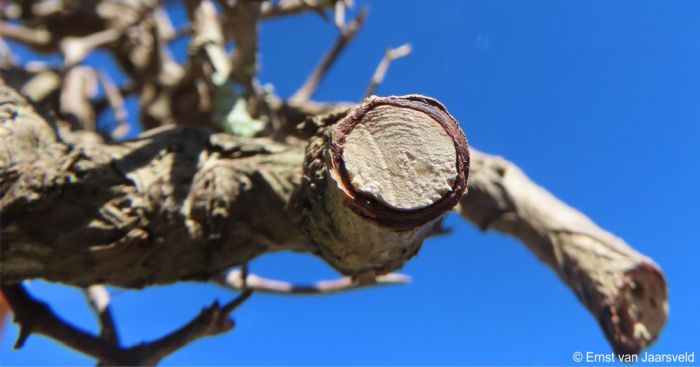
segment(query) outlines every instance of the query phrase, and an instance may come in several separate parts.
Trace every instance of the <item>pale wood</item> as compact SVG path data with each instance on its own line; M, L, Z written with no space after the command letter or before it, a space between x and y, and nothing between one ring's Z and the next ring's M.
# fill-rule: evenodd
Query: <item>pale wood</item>
M441 125L424 113L407 108L399 109L389 106L378 106L367 113L363 121L348 135L343 157L352 186L356 191L364 193L393 208L405 210L419 209L431 205L450 192L457 174L456 161L456 154L453 141Z

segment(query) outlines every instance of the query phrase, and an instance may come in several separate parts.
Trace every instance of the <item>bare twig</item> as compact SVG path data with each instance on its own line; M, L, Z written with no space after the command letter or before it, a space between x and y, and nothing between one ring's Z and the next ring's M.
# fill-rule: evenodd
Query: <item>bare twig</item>
M117 346L115 338L95 336L75 327L55 314L47 304L32 297L20 283L10 285L2 285L2 291L14 312L16 322L20 327L20 333L14 348L21 348L32 333L45 335L63 344L98 360L103 364L146 365L154 365L170 354L201 338L227 332L235 326L229 315L251 295L253 291L247 290L230 302L222 306L215 302L209 307L202 310L200 314L182 327L171 333L154 341L140 344L130 348L124 348ZM92 304L96 310L107 310L104 294L97 287L87 291ZM102 324L103 328L111 321Z
M258 292L275 294L296 295L315 295L339 293L363 288L381 285L390 285L405 284L410 282L411 278L407 275L396 273L392 273L376 277L374 282L364 283L355 281L350 277L344 277L336 279L320 281L309 284L296 284L285 281L265 278L254 274L249 274L246 276L244 270L233 270L221 274L213 280L223 286L236 290L248 289Z
M374 73L371 81L365 94L365 98L375 94L377 87L381 84L390 65L395 60L404 57L410 54L412 48L410 44L405 44L396 48L387 50L384 56L378 65Z
M204 337L221 334L230 331L235 325L233 321L228 317L231 313L251 296L253 292L251 290L247 290L233 300L222 306L216 301L209 307L202 310L200 314L185 325L172 333L153 342L141 344L126 351L126 355L132 355L141 356L138 360L139 364L144 365L154 365L167 356L195 341Z
M21 284L14 284L10 285L2 285L2 291L11 307L14 313L14 320L20 327L19 335L15 345L16 350L21 348L32 333L41 334L60 342L67 346L97 359L114 361L118 359L118 351L109 343L73 326L56 315L47 304L36 299L27 292Z
M120 345L115 323L110 308L110 296L106 288L102 285L94 285L84 289L84 293L88 300L91 307L97 316L100 324L100 329L99 338L112 345L117 346Z
M111 28L83 37L67 37L61 40L60 45L61 52L63 53L65 58L64 62L66 66L71 66L80 63L96 48L106 45L115 41L120 37L124 30Z
M336 1L334 8L334 18L335 24L338 29L342 31L345 27L346 9L346 5L344 1Z
M11 50L9 46L1 36L0 39L0 67L7 67L16 65L16 59Z
M78 130L80 129L92 131L96 130L94 106L91 101L97 91L97 72L90 67L84 66L76 66L71 68L65 73L60 93L60 112L63 117L68 120L73 130Z
M311 11L316 13L325 19L328 19L324 11L326 9L332 8L337 0L282 0L275 4L271 1L263 2L262 13L262 18L269 19L298 14Z
M118 124L117 128L110 133L112 139L119 139L127 135L131 127L130 126L127 121L127 113L122 95L119 89L112 81L106 73L102 72L98 72L98 78L104 89L107 100L113 111L116 120Z
M176 38L178 34L173 25L167 13L161 5L152 13L155 21L159 36L163 41L167 42L171 41Z
M49 31L39 28L32 28L10 23L1 20L0 25L0 36L16 41L21 42L34 49L40 52L49 52L53 51L53 38Z
M341 53L347 45L355 36L365 21L368 12L365 7L359 13L355 19L342 31L340 36L329 52L324 56L320 63L311 74L306 81L294 94L290 99L290 103L296 104L300 104L309 100L318 87L321 81Z

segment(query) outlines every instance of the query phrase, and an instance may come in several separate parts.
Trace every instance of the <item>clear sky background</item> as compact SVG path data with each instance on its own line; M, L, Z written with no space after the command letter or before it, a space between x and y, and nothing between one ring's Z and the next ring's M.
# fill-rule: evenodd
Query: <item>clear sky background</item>
M664 270L670 290L670 318L658 342L649 350L656 353L694 352L700 364L700 269L700 214L700 1L577 1L541 0L421 1L391 0L371 2L369 19L316 94L317 100L356 101L363 95L371 75L384 50L410 41L414 48L412 55L393 64L378 95L420 93L440 99L460 122L473 146L514 161L534 180L658 262ZM411 285L370 289L332 296L304 297L256 295L234 314L238 327L227 335L201 340L164 360L165 365L363 365L570 364L574 351L605 353L612 351L597 323L564 284L517 241L496 233L483 233L453 215L446 222L454 230L450 236L428 240L418 256L403 269L415 279ZM187 321L215 299L228 300L236 295L215 286L190 283L136 291L114 289L113 303L120 334L127 345L158 337ZM295 91L338 35L336 30L317 16L265 22L261 28L262 82L272 83L284 98ZM90 365L91 360L39 336L32 336L21 351L11 351L18 330L13 325L6 331L0 352L2 365ZM269 277L306 281L335 277L334 271L310 255L275 254L253 261L252 271ZM79 290L34 281L29 288L37 297L48 300L63 317L92 331L98 327ZM109 70L121 81L114 65L99 53L88 61ZM174 48L181 53L187 41L182 41ZM183 11L174 11L173 18L183 19ZM31 55L21 50L25 62Z

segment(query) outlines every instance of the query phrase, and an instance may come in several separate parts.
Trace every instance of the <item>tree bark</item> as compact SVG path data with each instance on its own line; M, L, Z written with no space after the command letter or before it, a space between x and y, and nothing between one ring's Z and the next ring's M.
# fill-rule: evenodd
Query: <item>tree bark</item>
M283 145L265 140L244 140L195 128L168 128L150 131L136 140L122 144L103 144L70 136L71 143L61 140L21 97L4 87L2 127L3 144L0 148L0 174L2 178L2 197L0 204L2 227L2 278L5 283L37 278L83 286L101 283L140 288L151 284L168 283L189 279L205 279L231 266L240 264L265 251L280 249L304 249L306 245L286 205L293 189L300 181L303 152L301 147Z
M459 209L461 215L483 229L493 229L510 235L521 241L544 262L553 269L597 319L617 354L638 353L657 339L668 315L667 289L664 277L660 269L652 260L636 251L619 238L602 229L581 213L560 201L544 189L534 183L516 166L503 159L472 150L472 168L469 186L470 194L462 199Z
M0 131L6 144L0 149L2 244L2 277L4 284L35 278L82 286L105 284L138 288L153 284L211 278L230 267L243 264L263 252L286 250L314 252L345 274L367 281L401 267L418 249L439 218L455 205L466 189L468 162L466 140L454 120L440 104L426 97L372 98L336 124L339 114L311 138L306 151L302 145L276 143L268 139L244 139L195 128L164 128L149 131L136 140L120 144L103 144L66 134L76 143L62 141L25 100L8 87L2 87L3 106ZM371 194L357 193L345 180L343 156L338 154L345 134L350 134L366 112L380 105L393 109L415 110L439 121L430 128L446 133L454 150L452 187L431 204L414 210L396 210L373 198ZM410 147L397 140L401 135L384 142L401 149L421 148L418 140ZM434 157L418 155L411 164L424 164ZM393 188L401 182L381 182ZM391 117L400 122L401 112ZM365 179L377 179L367 173Z
M134 288L193 279L209 280L231 266L244 264L261 253L280 250L304 251L317 254L336 269L362 283L399 268L418 251L424 239L431 234L443 214L461 200L458 212L482 229L494 229L520 239L567 283L599 322L617 353L637 353L657 338L668 314L666 282L658 266L528 179L515 165L472 149L471 167L465 139L451 115L435 100L418 96L371 98L350 111L335 113L305 124L308 142L284 144L267 139L243 139L195 128L160 128L124 144L104 144L86 134L59 133L23 98L5 85L0 86L0 167L1 273L4 284L35 278L82 286L101 283ZM392 122L384 126L384 121L412 120L411 126L423 126L433 138L423 140L431 143L449 136L455 147L434 154L409 137L418 130L393 130ZM447 170L415 170L423 161L440 165L455 154L454 176ZM383 192L400 184L411 178L415 196ZM436 173L452 185L447 191L435 177ZM346 153L362 151L370 153L347 160ZM369 163L383 160L383 170L374 170ZM469 172L469 195L464 197ZM408 152L423 159L410 158Z

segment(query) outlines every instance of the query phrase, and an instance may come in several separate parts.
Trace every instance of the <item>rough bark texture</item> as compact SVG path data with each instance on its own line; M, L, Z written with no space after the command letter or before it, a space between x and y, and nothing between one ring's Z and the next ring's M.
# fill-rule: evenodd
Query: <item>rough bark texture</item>
M109 334L92 336L68 324L23 290L21 280L39 278L85 287L100 283L136 288L188 280L219 280L236 289L310 293L331 292L404 279L394 274L377 276L401 267L439 227L441 216L460 201L459 213L483 229L494 229L518 238L559 275L597 319L617 353L637 353L657 338L668 312L666 283L658 266L538 186L507 161L472 150L472 165L466 140L454 119L440 103L423 96L368 98L362 105L314 102L310 99L337 58L360 30L368 13L363 10L346 25L345 10L352 1L316 0L243 1L185 0L189 23L176 31L161 2L149 0L75 1L6 0L0 9L0 283L21 327L20 342L32 332L43 333L104 363L151 364L197 338L224 332L232 327L227 317L250 292L220 308L216 303L186 326L160 340L131 348L122 348ZM291 99L284 101L258 82L258 24L263 20L312 11L326 18L325 10L333 7L338 36L318 66ZM232 266L242 265L259 254L282 249L315 253L349 278L303 287L261 279L245 270L223 273ZM14 40L38 52L61 54L64 61L60 66L17 63L4 39ZM110 53L128 79L121 87L112 84L105 72L82 63L98 47ZM130 95L138 96L141 126L149 131L131 142L113 143L129 129L123 100ZM368 89L368 95L375 91L391 60L406 54L411 48L404 46L387 52ZM190 37L187 60L181 63L171 56L168 45L187 33ZM111 108L120 126L110 132L96 130L96 115ZM102 324L111 322L103 307L98 307ZM107 94L101 101L95 94L98 83ZM15 90L42 107L38 110ZM404 131L408 120L415 125Z
M664 277L659 268L652 260L636 251L619 238L600 228L583 214L561 202L544 189L534 183L518 168L510 162L472 150L472 171L469 184L470 194L463 199L459 208L461 215L483 229L492 229L514 236L525 244L561 277L596 318L618 354L638 353L657 339L668 315L667 289Z
M36 277L81 286L102 283L134 287L192 279L208 279L231 266L243 264L260 253L284 249L317 253L334 267L363 281L401 267L418 249L449 204L434 212L442 201L460 199L466 175L456 181L452 193L426 209L402 211L382 205L370 196L358 201L336 157L342 156L341 144L332 145L375 104L372 99L349 114L336 114L320 120L306 150L301 145L276 143L267 139L244 139L195 128L164 128L151 131L134 141L121 144L102 144L96 139L65 132L61 139L29 103L5 85L0 90L0 135L5 143L0 148L2 244L2 279L6 284ZM469 195L462 199L459 212L482 229L494 229L517 237L560 275L598 320L616 352L637 353L656 339L667 317L667 292L664 278L657 265L532 182L515 166L501 159L473 151ZM457 137L457 150L465 149Z
M0 148L0 173L2 177L2 277L5 284L36 278L76 285L111 284L126 287L137 287L195 279L206 280L232 266L243 264L260 253L284 249L315 252L345 274L368 280L399 268L414 255L438 218L453 206L464 191L468 159L464 155L455 161L455 187L434 205L411 211L398 211L379 204L371 198L353 195L340 177L341 156L327 159L334 147L331 137L343 130L343 135L362 122L362 115L349 114L352 124L329 124L312 138L306 151L299 145L275 143L267 139L244 139L225 134L213 134L198 128L165 128L152 130L133 141L120 144L99 144L94 141L69 143L60 140L27 102L7 86L1 90L3 100L0 130L7 144ZM461 154L466 154L466 141L454 121L443 109L455 140L451 142ZM392 102L410 101L420 108L434 108L429 99L412 97L385 99ZM375 98L357 109L363 113L384 100Z
M294 182L299 183L303 149L267 141L247 140L194 128L166 128L151 131L138 139L124 144L99 144L94 141L70 143L60 141L39 115L20 97L8 88L2 88L2 133L4 143L0 148L0 172L2 179L2 277L4 283L37 278L84 286L105 283L128 287L138 287L187 279L205 279L233 265L241 264L262 252L281 248L300 249L304 242L286 207Z

